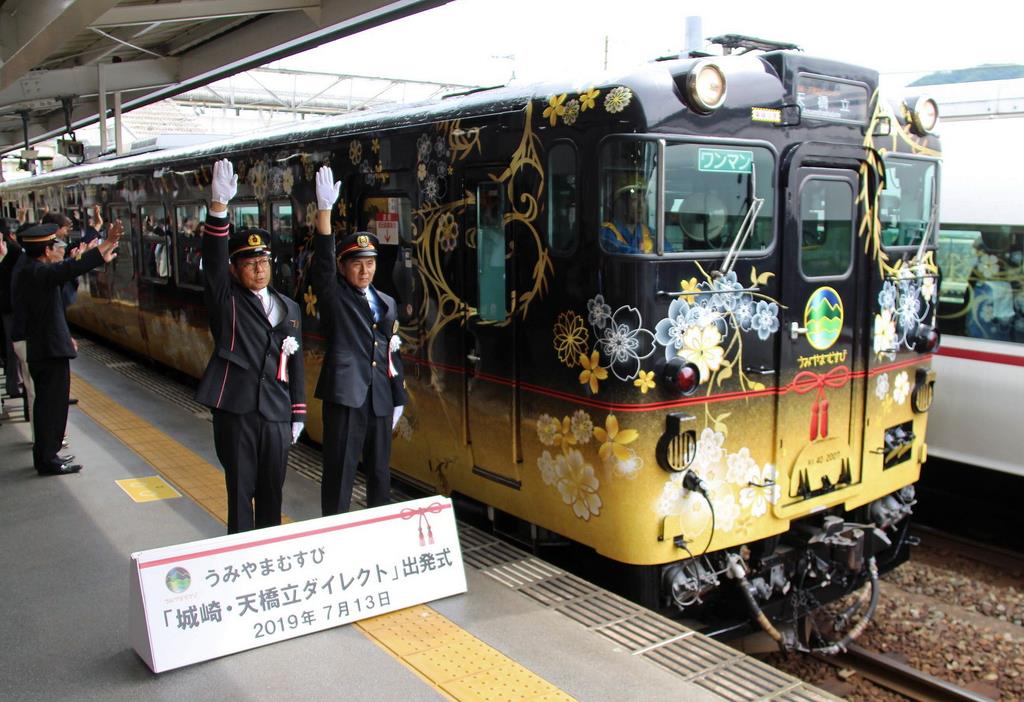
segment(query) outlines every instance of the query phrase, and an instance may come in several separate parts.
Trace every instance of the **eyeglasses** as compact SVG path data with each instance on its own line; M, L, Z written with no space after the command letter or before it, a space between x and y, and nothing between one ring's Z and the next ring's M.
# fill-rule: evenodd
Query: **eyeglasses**
M257 258L253 258L243 263L239 264L241 268L243 268L249 271L256 271L262 269L269 269L271 264L269 257L261 257Z

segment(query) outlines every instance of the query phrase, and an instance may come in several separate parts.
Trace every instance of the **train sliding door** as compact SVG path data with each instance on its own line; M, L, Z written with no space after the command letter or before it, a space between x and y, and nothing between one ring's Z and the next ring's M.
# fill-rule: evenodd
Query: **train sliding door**
M467 175L465 190L474 195L473 204L465 209L462 229L464 233L463 268L465 283L466 322L464 339L465 397L467 436L473 459L475 474L511 488L519 489L520 484L515 443L519 422L516 388L517 368L514 315L510 307L511 291L514 286L514 270L509 254L512 249L510 238L512 227L505 222L506 202L506 184L489 180L483 173L475 180Z
M862 440L863 402L855 393L854 370L861 366L863 336L860 332L864 259L856 243L859 186L858 173L851 168L828 167L828 161L816 157L810 166L798 156L791 163L788 181L789 195L783 251L782 301L785 307L780 334L780 365L779 424L776 464L783 487L775 508L780 519L805 511L807 501L824 498L813 503L832 504L847 498L849 489L860 483L860 444Z

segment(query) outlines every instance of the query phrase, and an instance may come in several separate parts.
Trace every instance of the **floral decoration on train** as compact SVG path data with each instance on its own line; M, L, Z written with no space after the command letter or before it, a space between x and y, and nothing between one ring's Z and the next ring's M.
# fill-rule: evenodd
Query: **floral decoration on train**
M734 271L718 277L709 276L698 263L698 269L704 280L681 281L681 294L670 303L667 317L655 326L655 341L663 347L666 360L679 357L697 367L702 383L706 383L708 395L730 378L736 377L742 390L764 390L764 385L749 378L743 370L743 352L744 334L761 342L767 342L780 329L779 314L780 306L775 299L758 292L744 290ZM760 274L752 267L750 275L752 288L766 284L774 274L770 272Z
M601 293L588 301L586 327L582 317L573 310L561 312L554 326L554 347L560 363L569 368L580 366L579 382L594 395L598 394L601 381L607 380L610 373L620 381L633 382L641 373L641 362L655 354L654 333L645 328L639 309L626 305L620 306L614 312ZM636 385L645 393L649 389L645 382ZM592 334L594 347L588 346Z
M886 278L878 295L879 312L874 316L873 331L873 349L878 358L892 360L901 348L911 348L914 334L920 324L933 320L937 301L937 287L935 283L938 272L929 253L923 263L907 264L899 260L894 267L892 275Z
M707 426L698 437L694 460L687 470L695 472L704 482L707 488L707 500L698 493L684 488L682 481L687 471L672 474L665 482L660 495L654 506L654 511L661 517L682 516L683 531L691 543L709 540L713 508L715 532L731 532L744 533L781 498L781 488L777 483L777 471L771 463L759 464L745 446L731 453L726 446L726 435Z
M583 326L581 316L573 310L560 312L553 328L553 344L560 363L569 368L580 366L579 383L596 396L609 374L620 381L631 383L643 394L654 388L654 371L643 367L661 346L666 360L680 357L696 366L709 394L728 379L735 377L743 390L763 390L765 386L744 374L742 360L744 335L765 343L778 331L780 306L772 297L743 288L734 271L713 278L698 265L703 281L695 277L680 281L680 293L669 305L667 316L655 325L653 332L646 327L638 309L627 305L613 309L601 293L587 301L587 328ZM759 273L752 267L750 275L752 288L766 284L775 273ZM587 346L591 337L594 346Z
M537 460L537 466L543 483L557 490L564 504L569 505L576 516L585 521L599 516L603 502L599 493L602 482L618 478L634 479L645 463L633 447L640 436L638 430L621 427L615 414L606 415L603 425L597 426L586 410L578 410L562 419L546 414L541 414L537 421L537 435L541 444L552 448L543 451Z
M559 117L565 126L573 126L583 113L596 108L597 100L602 92L594 87L590 87L574 96L570 97L571 93L565 93L549 96L541 117L548 121L549 125L553 127L557 125Z

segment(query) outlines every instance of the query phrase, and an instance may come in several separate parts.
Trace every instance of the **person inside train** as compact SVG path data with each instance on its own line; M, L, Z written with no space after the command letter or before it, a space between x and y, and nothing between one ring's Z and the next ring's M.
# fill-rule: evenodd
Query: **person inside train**
M94 240L101 239L104 225L101 208L99 204L94 204L91 209L82 239L82 244L87 244Z
M644 190L640 184L623 186L616 191L612 200L611 219L602 223L601 234L602 247L607 251L617 253L650 253L654 251L655 240L648 223L648 211Z
M331 167L323 165L315 177L318 212L313 261L310 274L321 317L327 349L315 393L323 402L323 478L321 494L322 515L326 516L349 511L357 466L361 461L367 476L367 507L381 506L390 503L390 459L392 432L400 418L406 401L401 357L398 352L397 301L373 286L379 243L377 236L361 230L347 235L336 244L330 217L342 184L334 181Z
M59 226L55 223L43 223L26 228L21 235L23 251L12 287L15 307L25 311L24 320L25 348L29 372L36 392L31 414L34 432L33 451L33 465L40 475L65 475L79 472L83 466L73 463L74 455L59 455L66 429L70 383L70 359L77 355L68 327L61 290L65 283L114 259L123 229L118 222L111 227L107 239L78 258L64 256L65 243L57 237Z
M258 228L242 228L229 237L228 204L237 192L237 177L230 161L223 159L214 163L209 210L202 236L204 296L215 346L196 392L196 400L212 410L215 450L226 474L228 534L279 525L288 451L304 429L306 410L301 314L296 302L271 287L270 233Z

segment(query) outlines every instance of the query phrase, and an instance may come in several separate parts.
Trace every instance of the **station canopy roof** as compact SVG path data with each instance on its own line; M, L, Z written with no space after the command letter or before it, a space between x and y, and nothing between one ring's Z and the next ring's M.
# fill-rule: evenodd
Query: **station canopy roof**
M23 148L25 121L31 143L63 134L69 119L73 130L98 121L101 90L106 96L107 115L113 114L113 92L120 92L124 110L140 107L284 56L446 3L451 0L0 0L0 154Z

